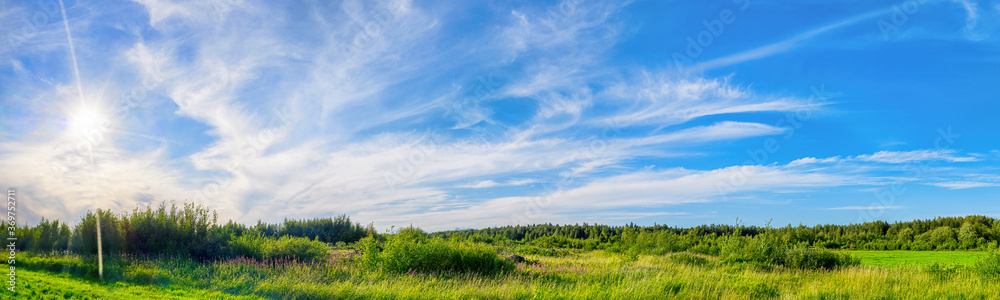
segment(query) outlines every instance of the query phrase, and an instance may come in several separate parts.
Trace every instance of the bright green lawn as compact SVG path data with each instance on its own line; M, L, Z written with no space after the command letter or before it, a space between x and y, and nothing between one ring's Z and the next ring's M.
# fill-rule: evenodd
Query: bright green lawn
M862 264L867 265L889 267L909 265L926 265L934 263L952 265L970 265L983 258L988 254L984 252L960 251L848 251L846 252L861 259Z
M0 299L140 299L144 300L155 299L263 299L255 296L235 296L215 291L202 290L179 286L164 287L152 285L137 285L118 282L119 283L107 284L86 280L66 274L59 274L42 271L34 271L18 268L17 273L17 280L16 295L5 289L0 292Z

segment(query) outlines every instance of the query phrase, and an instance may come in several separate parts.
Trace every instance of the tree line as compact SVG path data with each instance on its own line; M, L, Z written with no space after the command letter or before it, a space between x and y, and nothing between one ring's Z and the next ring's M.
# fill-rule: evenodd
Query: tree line
M366 229L359 223L352 223L347 215L332 217L298 220L286 219L281 223L265 223L260 221L255 225L249 226L231 221L219 225L217 213L199 205L185 203L180 207L174 204L168 206L165 202L156 207L148 205L144 208L136 208L130 212L115 213L107 210L88 211L74 227L58 220L51 221L43 218L37 226L18 226L15 230L17 250L29 250L39 252L62 251L83 254L97 254L97 217L100 216L101 236L103 252L111 254L165 255L182 255L202 259L239 255L232 246L234 241L242 236L251 234L257 237L275 239L282 237L296 237L329 244L356 242L366 235ZM7 238L6 230L2 235Z
M719 238L734 233L744 236L756 236L767 231L785 244L830 249L880 250L960 250L997 248L997 242L1000 238L1000 219L977 215L962 217L940 217L933 219L890 223L883 221L875 221L858 224L841 225L787 226L777 228L734 225L704 225L686 228L663 225L639 226L631 223L623 226L595 225L586 224L562 225L545 224L508 226L480 229L471 229L436 232L431 235L445 238L486 242L490 243L507 241L553 248L604 249L626 246L638 243L648 243L649 247L680 251L693 249L712 253L712 247L717 247Z
M429 237L465 242L523 246L552 249L563 248L656 254L685 251L717 255L724 246L726 237L736 236L753 237L766 233L773 240L784 245L822 249L889 250L950 250L995 249L1000 238L1000 219L977 215L962 217L940 217L934 219L892 223L877 221L846 225L786 226L782 227L731 225L704 225L687 228L663 225L639 226L632 223L621 226L590 224L557 225L549 224L524 225L432 232ZM97 217L100 213L103 249L106 253L187 255L196 258L213 258L239 255L239 249L252 249L246 245L266 244L281 237L295 237L303 240L286 240L290 243L314 242L343 245L357 242L370 234L378 235L374 228L355 223L346 215L301 220L287 219L279 223L258 222L250 226L230 221L219 225L217 214L201 205L186 203L181 206L163 203L156 207L136 208L130 212L114 213L110 211L88 212L74 227L58 220L42 220L37 226L20 226L15 231L18 249L42 252L63 251L84 254L97 253L96 233Z

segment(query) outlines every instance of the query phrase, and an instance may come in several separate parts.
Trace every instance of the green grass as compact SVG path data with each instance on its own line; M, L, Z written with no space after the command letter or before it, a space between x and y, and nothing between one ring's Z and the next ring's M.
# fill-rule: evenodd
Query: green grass
M0 298L5 299L141 299L145 300L154 299L263 299L255 296L236 296L214 291L193 288L181 286L171 286L167 287L135 284L119 282L113 283L106 283L94 280L86 280L66 274L17 269L17 283L16 294L4 289Z
M935 263L946 265L960 265L964 266L971 265L987 256L987 252L969 251L843 251L856 257L860 258L863 265L888 267L905 266L922 266Z
M231 260L203 264L188 260L166 259L106 259L111 269L106 271L124 283L100 283L62 274L28 271L18 272L22 291L37 292L26 299L37 299L39 295L75 299L169 298L218 299L234 294L271 299L669 299L943 299L998 299L999 276L986 277L969 268L950 269L942 272L930 272L915 266L888 267L865 265L844 267L831 270L805 270L780 266L763 269L751 264L725 264L714 256L686 253L659 255L638 255L635 260L625 259L619 254L596 250L559 256L525 255L532 263L521 263L496 274L450 272L412 273L399 274L367 269L359 257L341 252L322 263L265 262L250 260ZM89 262L90 258L37 256L25 255L25 264L43 261L52 264Z

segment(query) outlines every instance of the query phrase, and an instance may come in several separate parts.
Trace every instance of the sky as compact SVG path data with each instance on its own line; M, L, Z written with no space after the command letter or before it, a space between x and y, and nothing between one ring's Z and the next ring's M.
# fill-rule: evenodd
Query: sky
M346 215L380 229L413 224L430 231L539 223L697 226L703 224L844 224L877 220L898 221L968 215L1000 216L1000 93L1000 2L975 0L841 1L590 1L352 1L172 1L0 0L0 188L15 189L19 222L37 223L42 217L76 223L85 212L102 208L120 212L166 201L199 203L217 211L220 219L249 223Z

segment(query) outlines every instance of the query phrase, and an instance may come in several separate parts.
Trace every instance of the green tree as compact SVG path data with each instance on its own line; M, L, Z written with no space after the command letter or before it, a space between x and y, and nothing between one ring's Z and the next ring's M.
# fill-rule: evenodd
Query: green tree
M965 222L959 230L958 237L959 242L962 248L967 249L975 248L977 246L976 243L980 236L978 231L973 224L969 222Z

